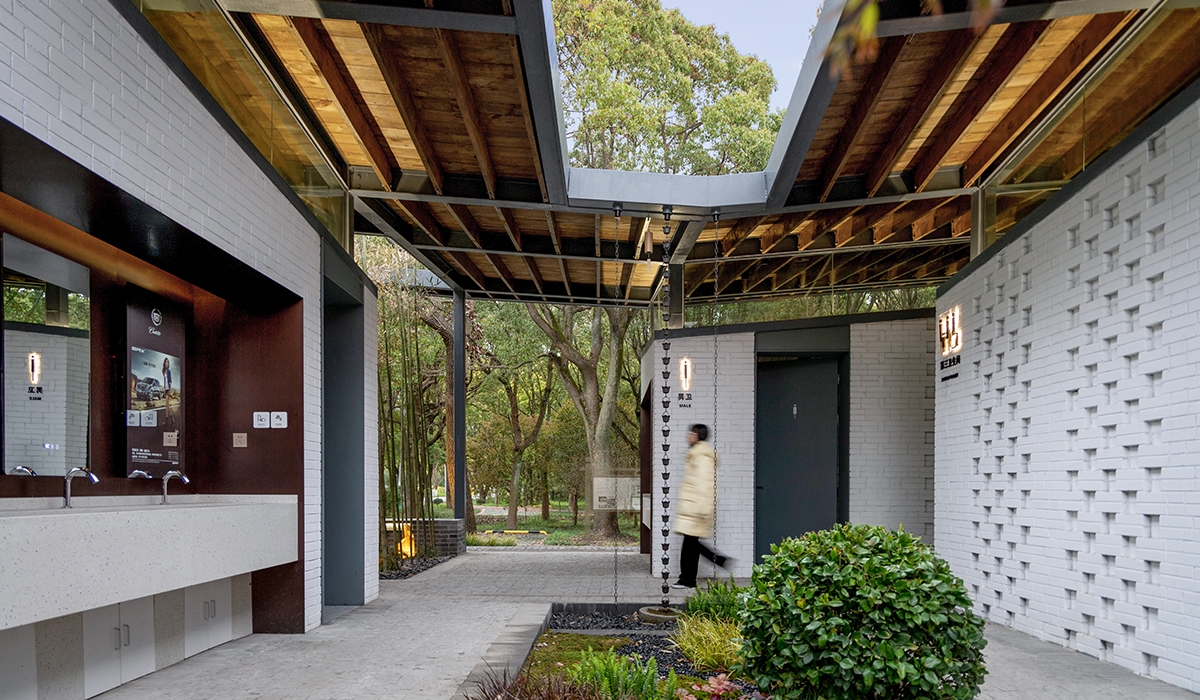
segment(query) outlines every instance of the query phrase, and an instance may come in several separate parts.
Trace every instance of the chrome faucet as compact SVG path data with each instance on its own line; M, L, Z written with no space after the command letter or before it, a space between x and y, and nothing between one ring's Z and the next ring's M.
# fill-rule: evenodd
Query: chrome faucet
M130 478L139 478L150 479L155 478L150 474L140 469L136 469L127 476Z
M91 472L85 469L76 467L67 472L64 481L65 488L64 497L64 508L71 508L71 483L74 477L85 476L94 484L100 480Z
M9 475L14 475L37 476L36 472L25 466L21 465L17 465L8 472Z
M171 470L166 473L162 479L163 489L163 497L160 505L168 505L168 483L171 478L178 478L185 484L191 483L186 475L177 470Z

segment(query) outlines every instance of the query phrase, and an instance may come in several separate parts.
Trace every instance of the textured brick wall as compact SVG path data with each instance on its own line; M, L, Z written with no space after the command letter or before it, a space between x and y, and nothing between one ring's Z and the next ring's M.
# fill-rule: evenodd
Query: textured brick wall
M940 373L960 376L937 384L936 547L966 581L978 611L989 619L1194 691L1200 691L1200 638L1196 636L1199 503L1198 499L1200 346L1196 344L1200 307L1200 239L1194 202L1200 195L1200 116L1194 104L952 289L938 301L939 311L960 307L965 338L961 366Z
M364 603L378 598L379 590L379 473L378 418L379 414L377 373L378 361L377 339L378 319L377 299L368 290L364 290L364 429L363 438L365 442L364 457L365 466L364 483L364 543Z
M300 295L304 300L305 365L304 380L305 411L300 420L305 440L304 547L302 554L306 575L306 628L321 624L321 299L320 242L316 231L108 2L51 2L47 0L0 0L0 115Z
M8 468L23 464L41 475L64 475L70 468L87 465L88 391L87 384L90 368L89 339L9 329L5 331L4 361L5 365L4 461ZM28 364L29 352L38 352L41 358L41 374L37 387L31 384ZM31 387L42 392L30 395ZM47 443L58 447L46 448Z
M934 410L934 319L901 321L851 325L849 497L850 521L896 528L902 524L907 531L933 543Z
M675 513L687 449L686 434L690 424L702 423L710 427L712 444L719 454L716 541L717 549L737 559L732 570L735 576L748 577L753 563L755 503L754 489L755 403L756 362L754 333L720 335L715 341L717 376L714 396L714 336L698 336L671 339L671 444L671 515ZM662 350L660 341L653 344L653 404L655 445L652 495L655 511L653 572L662 569L659 560L661 493L661 386ZM691 358L694 370L690 401L679 401L679 360L684 357ZM672 577L677 575L681 537L673 532L671 536ZM712 575L715 567L701 558L700 577Z

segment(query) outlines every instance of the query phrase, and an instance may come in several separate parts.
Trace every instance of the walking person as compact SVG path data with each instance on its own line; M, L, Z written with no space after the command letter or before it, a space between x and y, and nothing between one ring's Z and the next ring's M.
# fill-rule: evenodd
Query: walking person
M690 447L685 458L685 472L680 491L680 501L676 516L676 531L684 535L680 557L680 575L673 588L695 588L699 559L701 555L721 568L725 568L730 559L700 542L700 538L709 538L713 536L716 494L715 489L715 472L718 462L715 451L707 441L708 429L703 423L690 426L687 438Z

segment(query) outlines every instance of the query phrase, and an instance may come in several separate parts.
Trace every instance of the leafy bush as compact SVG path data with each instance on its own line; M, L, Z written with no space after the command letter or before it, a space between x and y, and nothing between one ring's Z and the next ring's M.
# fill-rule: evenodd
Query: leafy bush
M688 615L683 615L678 620L678 629L672 636L672 641L698 670L727 670L733 667L739 659L739 629L737 623L728 619Z
M466 538L466 544L469 546L516 546L517 542L516 538L512 536L488 535L483 535L472 533L467 533Z
M741 605L739 601L739 594L744 590L735 585L732 574L727 582L715 581L707 581L705 590L698 590L687 599L685 613L691 616L699 616L736 622Z
M620 656L610 649L601 655L590 651L583 652L579 665L568 668L567 677L572 683L593 687L604 700L675 700L677 680L673 669L669 673L667 679L660 685L656 661L652 658L644 664L636 658Z
M844 525L779 544L754 568L751 588L743 595L742 661L737 670L777 700L808 698L967 699L976 697L985 672L982 656L984 621L972 613L964 585L932 550L907 533L864 525Z

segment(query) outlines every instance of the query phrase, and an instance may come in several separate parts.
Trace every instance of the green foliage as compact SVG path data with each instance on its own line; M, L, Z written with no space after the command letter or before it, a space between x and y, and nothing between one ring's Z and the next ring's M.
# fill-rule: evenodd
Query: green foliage
M584 653L595 651L603 652L623 647L630 642L629 637L587 635L583 634L556 632L547 632L539 637L528 657L525 668L525 676L534 677L553 675L562 675L565 667L578 663Z
M678 621L678 629L672 636L672 641L696 668L702 670L727 670L733 667L739 659L739 628L736 620L704 616L682 615Z
M711 25L694 26L678 10L662 8L660 0L553 0L564 104L572 146L571 165L582 167L706 175L763 170L782 121L782 113L769 109L769 100L776 84L770 65L754 56L739 54L727 35L718 33Z
M644 663L636 658L617 656L611 648L601 655L590 650L583 652L578 666L568 667L567 678L572 682L591 686L599 692L599 696L605 700L674 700L677 682L674 670L670 671L664 683L660 684L656 661L652 658Z
M866 525L845 525L782 542L754 568L751 587L743 596L741 673L777 699L885 698L895 700L926 698L966 700L975 697L986 672L982 658L984 621L972 613L964 585L932 550L907 533Z
M467 546L500 546L507 547L518 545L515 536L491 535L472 533L467 533L466 538L466 542Z
M704 590L697 589L687 600L685 607L685 613L692 617L704 617L716 620L735 622L739 619L738 614L741 607L738 595L744 590L736 585L731 575L727 582L717 581L708 581Z

